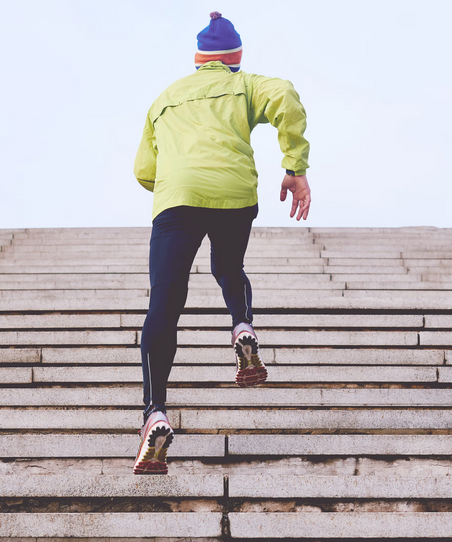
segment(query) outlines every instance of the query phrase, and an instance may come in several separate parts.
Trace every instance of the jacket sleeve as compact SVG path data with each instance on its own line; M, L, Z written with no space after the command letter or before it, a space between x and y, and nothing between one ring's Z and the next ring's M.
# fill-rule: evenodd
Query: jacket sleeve
M134 163L134 173L139 183L145 188L150 191L154 191L156 171L157 149L154 129L148 112L142 137Z
M265 123L269 122L278 129L278 138L281 150L285 156L282 161L282 168L294 171L295 175L304 175L308 167L309 143L303 136L306 128L306 112L295 89L290 81L256 75L247 74L247 92L249 123L251 130L259 123Z

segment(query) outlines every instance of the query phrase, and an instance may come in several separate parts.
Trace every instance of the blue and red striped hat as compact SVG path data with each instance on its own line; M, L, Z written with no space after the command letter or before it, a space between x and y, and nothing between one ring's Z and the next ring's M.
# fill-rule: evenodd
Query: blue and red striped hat
M239 71L242 54L242 44L240 36L236 31L232 23L226 19L218 12L214 12L210 14L211 19L210 24L199 33L197 37L198 43L198 50L195 56L195 63L196 69L208 62L217 60L222 62L230 68L234 72Z

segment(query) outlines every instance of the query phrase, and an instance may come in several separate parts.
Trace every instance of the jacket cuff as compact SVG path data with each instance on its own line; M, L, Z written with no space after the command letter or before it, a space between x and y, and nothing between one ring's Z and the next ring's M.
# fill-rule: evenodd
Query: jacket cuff
M286 173L289 175L294 176L301 176L306 174L306 169L301 170L297 170L295 171L286 169Z

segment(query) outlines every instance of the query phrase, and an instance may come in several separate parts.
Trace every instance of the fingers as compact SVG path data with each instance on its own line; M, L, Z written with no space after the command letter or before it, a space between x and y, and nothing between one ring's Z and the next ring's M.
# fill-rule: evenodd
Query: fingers
M292 205L290 215L291 218L293 218L296 213L299 203L299 202L294 196L293 198Z
M286 188L282 188L280 194L280 201L285 201L287 194L287 190Z
M300 200L293 199L291 212L290 217L292 218L295 214L298 208L298 213L296 219L298 222L303 216L303 220L306 220L309 212L311 201L310 193L304 199Z
M304 221L305 220L306 220L309 213L311 201L311 196L308 194L305 198L305 199L300 201L300 209L296 220L300 220L302 216Z

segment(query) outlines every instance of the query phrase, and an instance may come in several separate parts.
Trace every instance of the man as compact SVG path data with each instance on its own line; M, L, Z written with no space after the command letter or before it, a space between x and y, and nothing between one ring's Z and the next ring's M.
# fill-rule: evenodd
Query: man
M309 145L303 136L306 126L306 113L291 82L241 72L242 41L231 22L214 11L209 25L198 34L198 51L195 56L196 73L175 82L158 97L148 112L143 135L135 161L134 172L139 183L154 193L152 229L149 260L151 289L150 307L143 328L141 344L145 409L140 443L133 474L167 473L166 453L174 435L165 412L166 388L177 346L176 332L178 320L186 301L190 269L203 238L208 234L211 244L211 271L221 288L225 302L232 316L232 341L237 363L236 383L241 387L254 386L263 383L267 377L266 367L260 358L257 338L253 328L252 295L250 283L243 270L243 263L253 220L257 215L257 175L249 135L256 124L269 122L278 129L278 138L284 157L282 165L286 170L281 189L281 201L285 200L288 189L294 194L290 216L307 219L311 200L306 174Z

